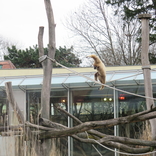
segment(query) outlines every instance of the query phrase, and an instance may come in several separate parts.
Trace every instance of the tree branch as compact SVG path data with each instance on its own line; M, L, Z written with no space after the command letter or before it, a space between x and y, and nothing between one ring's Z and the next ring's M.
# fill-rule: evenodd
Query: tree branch
M142 112L136 113L136 114L124 117L120 117L120 118L106 120L102 121L98 121L86 122L76 126L69 129L59 130L51 132L45 133L44 136L46 138L60 137L65 136L71 136L71 135L87 131L91 129L95 129L103 127L107 128L110 127L117 125L130 123L131 122L146 121L144 120L155 118L156 116L156 112L152 112L156 110L156 106L154 109L148 110ZM148 113L150 114L147 114ZM142 116L139 116L140 115Z
M24 124L25 120L24 121L24 117L19 107L14 98L12 87L12 83L10 82L6 82L5 84L6 90L7 98L9 101L9 102L11 105L14 111L14 112L16 115L20 124ZM31 132L29 128L24 130L26 131L26 138L29 139L32 137L31 134Z
M71 135L71 137L72 137L79 141L87 143L96 144L102 144L106 146L120 149L126 152L133 153L143 153L148 152L152 149L150 148L151 147L155 147L156 146L156 142L154 141L149 141L137 139L132 139L124 137L120 137L108 135L106 135L100 132L93 130L89 130L88 133L99 137L101 138L96 140L90 139L86 139L87 136L83 134L80 134L79 131L77 131L77 135ZM51 134L50 138L54 137L55 134L54 133L59 131L63 131L63 129L66 130L70 130L66 126L56 123L49 121L43 119L46 126L51 125L48 127L53 127L51 128L45 127L32 124L26 124L32 127L38 128L38 129L42 130L46 130L46 133L41 133L40 135L40 139L45 138L46 138L45 134L47 133ZM149 146L151 146L146 148L134 148L129 145ZM143 114L148 111L145 111L141 114ZM146 115L142 115L142 117L144 116ZM82 138L83 137L85 138Z
M44 55L44 50L43 41L44 27L40 26L42 27L39 27L38 40L39 51L39 55L40 57Z
M121 143L126 144L136 145L143 146L154 146L152 145L156 144L156 141L149 141L137 139L133 139L125 137L121 137L117 136L107 135L103 133L99 132L95 130L88 130L90 131L86 131L90 134L100 137L102 139L99 139L99 142L102 143L108 141L112 141ZM82 122L74 116L73 115L69 113L65 110L60 107L57 107L57 109L61 111L67 115L69 116L76 121L81 124ZM149 111L147 111L139 113L135 116L133 117L139 116L139 114L143 114L142 115L147 113Z

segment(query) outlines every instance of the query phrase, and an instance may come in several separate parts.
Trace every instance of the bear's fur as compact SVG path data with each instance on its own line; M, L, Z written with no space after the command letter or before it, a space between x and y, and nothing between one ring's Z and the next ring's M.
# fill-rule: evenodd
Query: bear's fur
M94 59L94 65L93 63L94 69L97 69L97 71L94 76L95 80L98 81L98 80L103 84L107 83L106 82L106 70L105 66L98 56L94 55L90 55L87 57L90 57ZM98 89L101 90L104 88L104 85L103 85Z

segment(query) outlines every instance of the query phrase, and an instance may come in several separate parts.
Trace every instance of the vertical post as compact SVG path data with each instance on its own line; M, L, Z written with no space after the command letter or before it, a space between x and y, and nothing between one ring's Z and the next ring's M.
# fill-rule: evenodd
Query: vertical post
M71 154L71 139L69 135L68 137L68 156L72 155ZM68 89L68 102L67 100L68 104L68 113L70 113L70 99L71 101L70 93L70 89ZM72 127L71 126L70 117L68 115L68 128Z
M144 76L144 82L145 92L145 96L153 98L153 94L151 78L151 69L149 61L148 53L149 49L149 20L151 17L151 15L149 14L141 14L137 16L139 17L137 18L141 19L142 27L142 47L141 56L142 68ZM150 121L152 133L152 137L154 141L156 138L156 128L155 123L156 125L156 120L154 119L150 120ZM154 106L154 100L152 99L146 98L146 103L147 109L150 109L153 104Z
M145 95L149 97L153 97L152 87L151 78L151 71L150 71L151 69L149 61L148 53L149 49L149 20L151 17L151 15L149 14L141 14L137 17L139 17L140 20L141 18L142 28L142 47L141 56L142 68L144 76L145 93ZM146 98L147 109L150 109L152 104L154 104L153 100Z
M68 87L68 113L73 114L72 107L72 94L70 89ZM68 156L73 156L73 140L69 135L68 138ZM72 119L68 116L68 128L74 127L73 126Z
M49 119L50 117L50 98L51 84L51 80L53 65L51 60L49 59L48 59L43 62L42 61L43 71L43 83L41 95L41 103L42 111L41 116L44 118ZM44 0L45 6L48 22L49 37L48 52L48 57L53 58L55 57L55 27L53 11L52 7L51 2L50 0ZM44 138L41 143L40 156L50 156L52 144L51 143L51 139L44 140ZM43 38L44 27L40 27L38 36L39 52L40 57L44 55Z
M119 110L118 97L118 92L114 89L113 93L114 97L114 118L118 118L119 117L118 113L119 115ZM119 125L115 125L117 126L114 126L114 136L119 136L119 132L118 128L119 130ZM116 156L120 155L116 152L118 150L115 148L115 156ZM115 88L115 87L114 86L114 88Z

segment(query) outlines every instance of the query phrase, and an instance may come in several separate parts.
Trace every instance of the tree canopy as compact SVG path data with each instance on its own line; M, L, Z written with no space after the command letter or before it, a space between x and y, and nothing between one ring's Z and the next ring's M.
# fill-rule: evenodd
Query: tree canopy
M10 60L16 67L17 68L41 68L42 66L38 59L39 59L39 52L37 44L36 46L31 47L24 49L26 50L18 49L17 50L16 46L12 46L10 49L8 46L8 50L9 54L4 56L5 60ZM60 47L57 49L56 50L55 59L60 63L68 67L78 67L80 65L81 61L73 52L73 47L67 48L65 45L64 47ZM44 48L44 53L47 54L48 52L48 47ZM53 67L59 67L54 64Z
M130 21L137 18L138 14L153 14L153 15L150 21L150 25L151 31L150 38L151 44L156 42L156 17L156 1L154 0L123 0L107 0L106 3L106 4L114 6L115 11L115 15L120 14L123 20L126 21Z

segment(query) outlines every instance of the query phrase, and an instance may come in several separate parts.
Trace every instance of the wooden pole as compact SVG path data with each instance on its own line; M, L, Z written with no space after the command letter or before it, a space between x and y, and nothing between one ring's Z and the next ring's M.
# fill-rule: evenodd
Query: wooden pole
M43 70L43 83L41 95L41 106L42 108L41 117L48 119L50 118L50 100L51 82L51 78L53 66L52 61L49 59L47 59L42 62ZM45 6L48 22L49 37L48 52L48 57L54 59L55 53L55 27L53 11L52 7L51 2L50 0L44 0ZM44 138L41 142L41 149L40 156L49 156L51 152L51 145L52 147L51 141L50 139L46 140ZM39 30L38 38L39 50L39 55L40 57L44 55L43 41L43 37L44 27L40 27Z
M141 56L142 68L144 76L145 93L145 95L149 97L153 97L152 85L151 78L151 71L150 71L151 69L149 61L148 53L149 49L149 20L151 17L151 15L149 14L141 14L137 17L139 17L140 20L141 18L142 28L142 47ZM154 104L154 101L151 99L147 98L146 97L147 109L149 109L152 107L150 106Z
M151 15L149 14L141 14L137 16L139 17L137 18L141 19L142 27L142 45L141 56L142 68L144 76L144 82L145 92L145 96L150 97L154 98L153 97L153 92L151 78L151 69L149 61L148 53L149 49L149 20L151 17ZM156 128L155 123L156 125L156 119L154 119L150 120L150 121L152 133L152 136L153 140L156 140ZM154 100L152 99L146 98L146 103L147 109L151 109L152 105L154 106Z
M14 111L14 112L16 115L20 124L24 124L25 120L24 122L24 117L20 109L19 108L19 107L14 98L12 87L12 83L10 82L6 82L5 84L6 90L7 98Z

